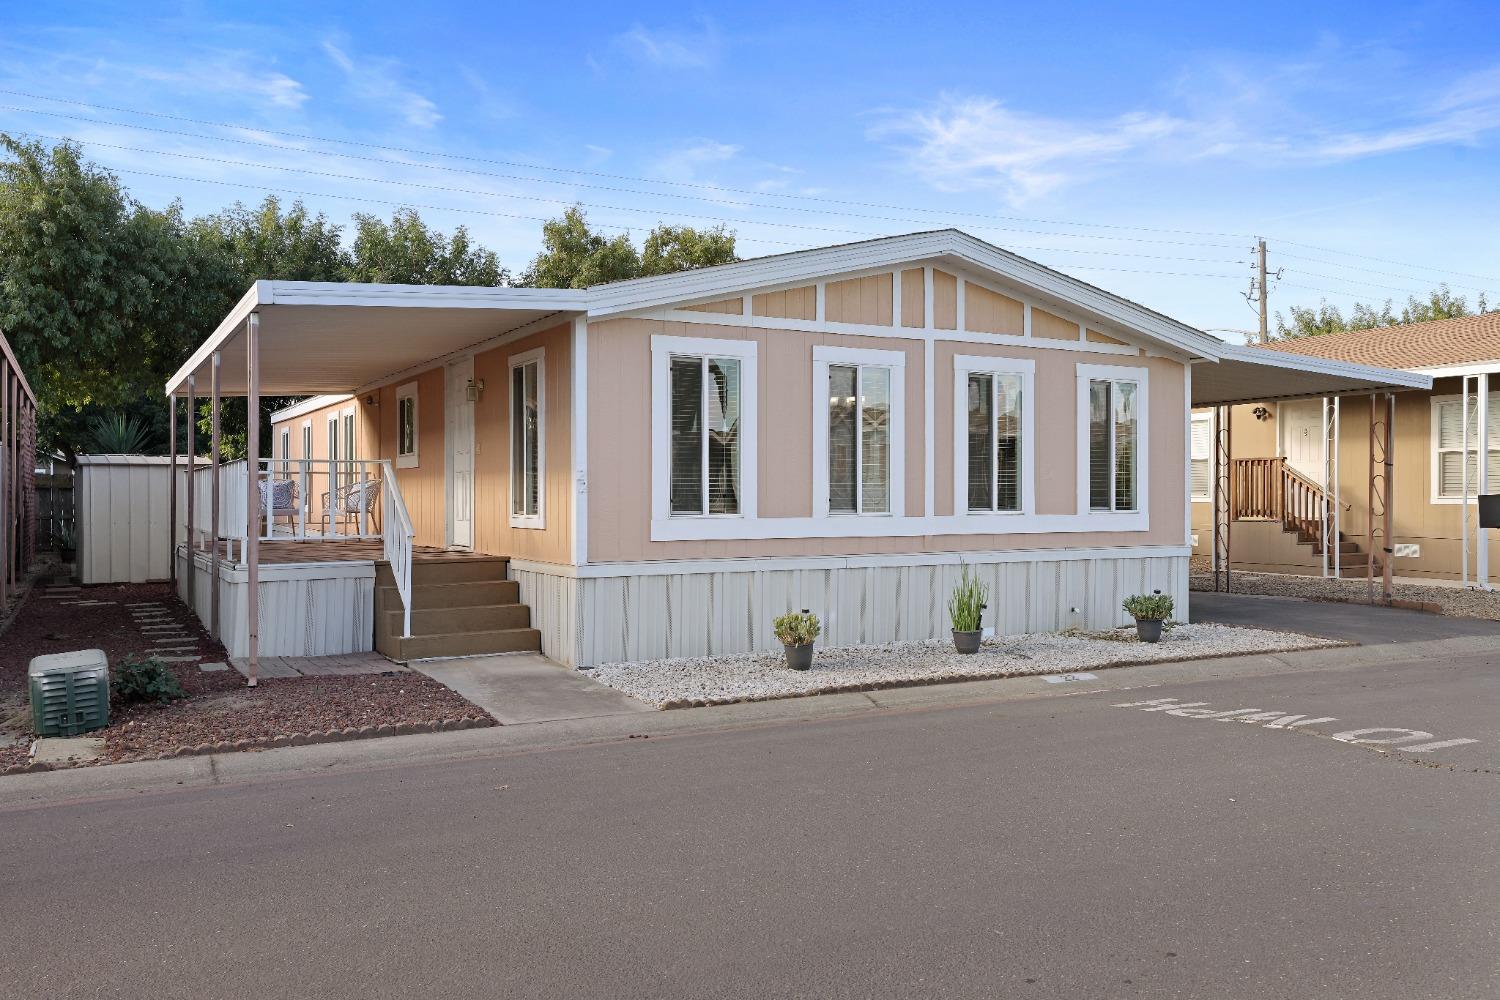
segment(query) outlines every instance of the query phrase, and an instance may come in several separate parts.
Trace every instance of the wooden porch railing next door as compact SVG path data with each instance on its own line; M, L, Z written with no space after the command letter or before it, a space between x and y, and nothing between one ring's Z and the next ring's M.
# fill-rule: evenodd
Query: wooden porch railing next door
M1313 544L1315 552L1321 552L1324 544L1324 491L1322 487L1288 465L1284 458L1234 458L1230 483L1230 509L1235 520L1277 520L1288 531L1294 530Z

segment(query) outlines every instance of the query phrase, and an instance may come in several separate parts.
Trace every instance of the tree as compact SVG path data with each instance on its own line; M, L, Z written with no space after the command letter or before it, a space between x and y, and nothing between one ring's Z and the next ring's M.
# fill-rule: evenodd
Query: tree
M465 227L459 226L450 238L437 230L429 229L414 209L398 209L388 224L374 215L354 214L356 229L350 262L345 271L346 280L383 283L494 286L505 284L510 278L494 252L473 243Z
M577 205L567 209L562 217L543 224L543 249L522 274L517 284L536 287L578 288L648 275L662 274L735 261L735 235L721 226L701 232L690 227L659 225L646 237L644 255L637 252L627 232L609 238L589 228L585 213Z
M301 202L296 201L283 213L280 200L271 194L254 210L239 203L214 215L195 220L191 230L200 252L221 255L235 266L237 294L242 294L253 280L337 281L346 273L351 263L341 241L342 228L332 224L321 214L311 217Z
M1392 300L1386 300L1380 307L1356 302L1347 320L1338 308L1322 300L1316 309L1294 306L1289 309L1290 323L1277 311L1277 339L1287 339L1468 316L1490 312L1485 293L1479 294L1475 309L1471 310L1465 297L1453 295L1444 283L1422 300L1410 295L1399 316L1394 311Z

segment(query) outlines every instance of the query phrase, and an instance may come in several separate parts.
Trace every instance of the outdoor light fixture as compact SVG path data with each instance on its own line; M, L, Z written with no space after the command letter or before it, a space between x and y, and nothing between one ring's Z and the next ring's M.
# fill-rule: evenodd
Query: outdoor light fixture
M477 402L485 387L484 379L475 380L471 378L467 383L466 392L466 397L469 402Z
M1269 410L1263 406L1257 406L1252 411L1253 416L1260 421L1265 421L1269 419L1271 415Z

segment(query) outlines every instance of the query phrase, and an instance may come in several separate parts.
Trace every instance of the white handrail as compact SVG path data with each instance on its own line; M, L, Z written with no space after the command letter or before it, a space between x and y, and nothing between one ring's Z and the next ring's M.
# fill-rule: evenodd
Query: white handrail
M386 515L382 523L384 557L390 566L404 607L403 637L411 637L412 587L411 581L412 559L415 530L397 483L390 460L382 460L383 471L382 485Z

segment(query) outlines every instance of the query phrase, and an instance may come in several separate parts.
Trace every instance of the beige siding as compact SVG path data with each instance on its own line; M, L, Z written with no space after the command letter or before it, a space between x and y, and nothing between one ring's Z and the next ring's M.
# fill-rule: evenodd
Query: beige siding
M912 268L901 271L901 294L902 308L901 325L905 327L920 328L925 325L925 274L923 268Z
M1024 306L1022 302L971 283L965 283L965 329L969 331L1021 336L1024 332Z
M809 321L816 320L816 286L809 285L803 287L768 293L755 294L752 298L752 315L759 317L795 319Z
M1086 340L1091 343L1099 343L1117 345L1123 345L1124 342L1089 327L1086 331Z
M934 316L934 326L939 329L950 330L957 330L957 279L954 275L938 270L933 270Z
M720 314L743 315L743 302L742 297L736 297L713 302L682 306L682 310L698 312Z
M828 282L825 286L825 317L826 321L888 326L892 324L892 275L878 274L865 277Z
M1044 310L1032 308L1032 336L1039 338L1075 341L1079 340L1079 325L1056 316Z

